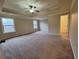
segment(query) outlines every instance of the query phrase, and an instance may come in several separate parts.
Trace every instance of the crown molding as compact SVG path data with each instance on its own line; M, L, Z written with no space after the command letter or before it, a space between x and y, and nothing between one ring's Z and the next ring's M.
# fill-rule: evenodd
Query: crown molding
M27 17L23 15L15 14L3 12L0 12L0 17L6 17L17 18L25 18L30 19L30 17Z
M69 10L65 10L67 9L63 10L56 10L52 12L49 12L44 14L40 14L40 16L46 16L55 15L59 15L67 13L69 13Z

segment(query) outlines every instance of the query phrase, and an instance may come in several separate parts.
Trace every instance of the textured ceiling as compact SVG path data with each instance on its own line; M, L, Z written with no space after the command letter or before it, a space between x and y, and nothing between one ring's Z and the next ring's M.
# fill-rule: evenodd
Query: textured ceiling
M70 3L72 0L5 0L4 4L2 9L6 12L10 13L23 15L29 17L40 17L47 16L53 14L58 14L67 13L69 11ZM35 12L36 13L32 14L28 11L29 10L24 8L28 8L29 5L33 5L37 7L38 11L39 10L41 11L39 13Z

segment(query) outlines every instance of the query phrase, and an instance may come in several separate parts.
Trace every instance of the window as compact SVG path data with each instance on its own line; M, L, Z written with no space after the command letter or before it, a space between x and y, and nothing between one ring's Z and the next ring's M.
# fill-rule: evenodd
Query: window
M38 29L38 22L35 20L33 20L33 25L34 29Z
M4 18L0 19L2 20L3 29L3 33L8 33L17 31L15 29L14 20L10 18Z

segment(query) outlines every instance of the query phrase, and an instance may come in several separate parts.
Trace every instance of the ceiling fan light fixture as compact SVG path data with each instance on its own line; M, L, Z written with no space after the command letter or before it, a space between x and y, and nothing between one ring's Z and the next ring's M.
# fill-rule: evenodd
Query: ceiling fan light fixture
M32 13L35 11L31 9L29 11Z

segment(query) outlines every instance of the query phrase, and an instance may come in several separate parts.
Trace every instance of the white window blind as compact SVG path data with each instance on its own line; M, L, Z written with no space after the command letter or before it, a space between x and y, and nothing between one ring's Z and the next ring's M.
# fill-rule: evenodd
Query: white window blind
M2 18L3 31L3 33L8 33L17 31L15 29L14 19L10 18Z

